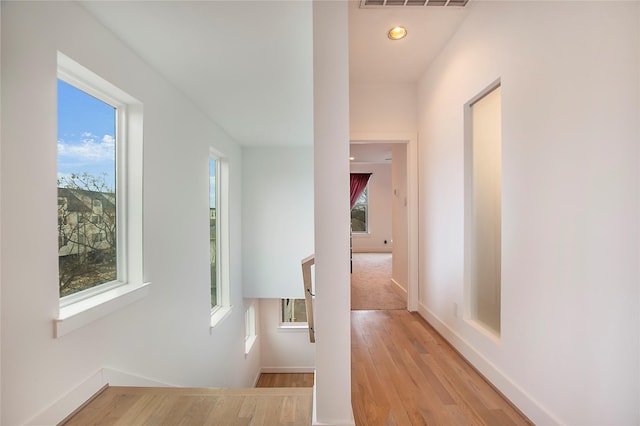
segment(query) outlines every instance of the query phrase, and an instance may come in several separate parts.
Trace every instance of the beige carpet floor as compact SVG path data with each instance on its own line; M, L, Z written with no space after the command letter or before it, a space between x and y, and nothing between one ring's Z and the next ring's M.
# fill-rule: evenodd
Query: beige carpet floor
M351 275L351 310L394 310L407 308L407 295L402 289L392 282L392 258L390 253L353 253L353 271Z

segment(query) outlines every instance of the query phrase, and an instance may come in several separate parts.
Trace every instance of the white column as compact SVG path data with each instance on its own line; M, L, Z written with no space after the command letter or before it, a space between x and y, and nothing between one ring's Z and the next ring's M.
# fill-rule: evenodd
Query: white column
M349 162L348 11L347 1L331 1L313 0L314 106L314 163L315 261L316 297L315 301L316 357L316 389L314 409L314 425L354 425L351 403L350 349L350 285L349 262Z

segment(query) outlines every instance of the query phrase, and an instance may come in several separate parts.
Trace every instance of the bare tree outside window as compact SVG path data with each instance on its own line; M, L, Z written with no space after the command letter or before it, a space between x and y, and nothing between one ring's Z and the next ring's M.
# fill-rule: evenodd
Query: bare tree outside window
M58 136L57 140L58 162L57 190L59 289L60 298L118 279L116 180L116 124L117 108L102 100L58 78Z
M104 177L85 174L79 175L74 174L58 179L58 234L59 284L61 297L117 279L116 230L116 199L114 190L106 185Z

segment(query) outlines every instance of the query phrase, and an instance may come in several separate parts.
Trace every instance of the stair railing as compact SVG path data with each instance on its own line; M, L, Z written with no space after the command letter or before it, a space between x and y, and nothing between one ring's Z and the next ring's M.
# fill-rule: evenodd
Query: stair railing
M310 342L315 344L314 315L313 303L315 295L313 292L313 283L311 271L311 267L315 262L315 256L313 254L302 260L302 270L306 310Z

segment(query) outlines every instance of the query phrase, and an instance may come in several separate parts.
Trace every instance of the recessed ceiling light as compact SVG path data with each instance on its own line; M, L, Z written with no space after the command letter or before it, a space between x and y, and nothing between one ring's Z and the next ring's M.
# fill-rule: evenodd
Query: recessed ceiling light
M355 160L355 157L351 156L352 157L349 157L350 162L351 161Z
M388 38L392 40L398 40L402 39L407 36L407 32L406 28L400 26L396 26L388 31Z

